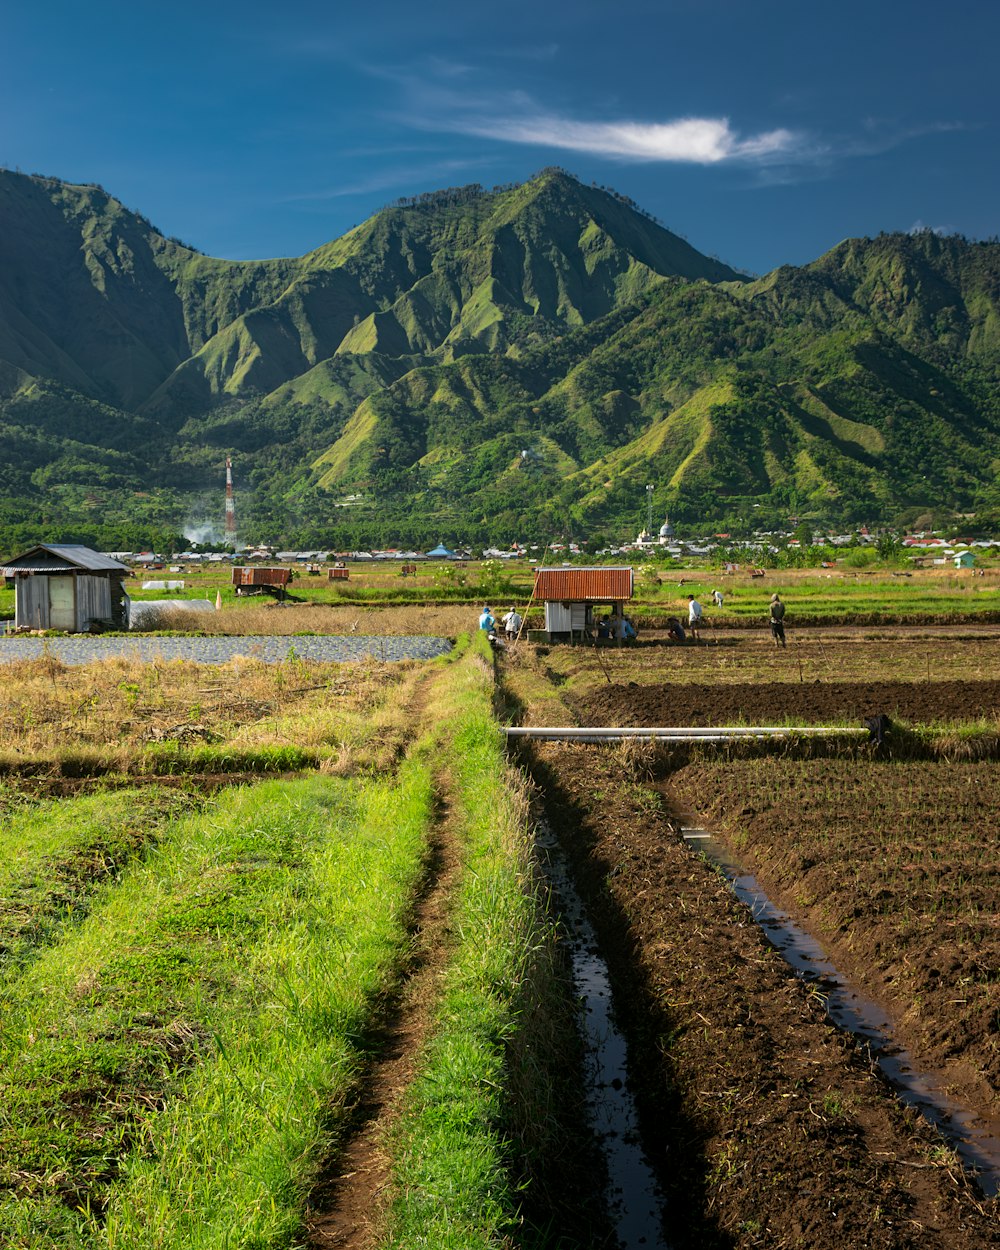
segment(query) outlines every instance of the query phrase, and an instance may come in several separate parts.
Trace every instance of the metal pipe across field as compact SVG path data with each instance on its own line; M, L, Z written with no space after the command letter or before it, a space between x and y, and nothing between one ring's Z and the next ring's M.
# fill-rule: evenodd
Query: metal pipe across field
M865 728L841 727L799 727L777 726L745 727L540 727L507 726L505 732L509 738L526 738L571 741L639 740L734 741L745 739L781 738L795 736L829 737L834 736L864 736L870 732Z

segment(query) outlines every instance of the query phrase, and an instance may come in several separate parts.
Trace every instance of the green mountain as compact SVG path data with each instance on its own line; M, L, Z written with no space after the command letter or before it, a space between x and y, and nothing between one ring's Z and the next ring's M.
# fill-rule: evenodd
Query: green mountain
M0 171L0 528L17 537L77 536L112 547L134 545L133 530L163 532L202 508L218 518L222 461L236 459L243 536L318 543L505 539L558 532L630 532L642 518L650 481L656 505L682 524L748 523L791 513L835 521L888 518L904 510L988 511L1000 507L995 481L1000 455L1000 246L925 233L846 241L808 267L779 269L755 282L702 255L622 198L552 169L517 187L458 188L401 202L305 257L241 263L211 259L162 234L99 188Z

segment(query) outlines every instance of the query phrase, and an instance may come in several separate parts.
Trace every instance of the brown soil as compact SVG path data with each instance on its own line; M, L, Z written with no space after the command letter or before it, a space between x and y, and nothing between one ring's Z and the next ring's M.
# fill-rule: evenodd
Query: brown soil
M760 682L751 684L693 683L679 682L653 686L610 684L567 699L583 725L655 726L681 725L772 724L792 720L816 724L848 720L859 723L878 713L913 724L1000 717L1000 680L955 680L951 681L807 682Z
M997 859L1000 848L1000 767L994 763L896 762L771 758L718 762L695 761L669 777L663 787L668 797L678 798L739 846L738 859L758 878L768 895L822 941L837 967L870 999L880 1002L893 1018L895 1038L914 1055L920 1069L945 1075L951 1092L986 1118L1000 1117L1000 918L997 914Z
M828 1023L821 998L790 972L721 879L683 844L638 750L551 744L538 746L525 758L543 788L548 816L571 858L611 968L618 1016L629 1038L631 1079L639 1101L647 1147L667 1197L664 1237L673 1250L743 1250L752 1246L809 1250L971 1250L1000 1244L996 1202L984 1201L932 1129L899 1102L858 1046Z

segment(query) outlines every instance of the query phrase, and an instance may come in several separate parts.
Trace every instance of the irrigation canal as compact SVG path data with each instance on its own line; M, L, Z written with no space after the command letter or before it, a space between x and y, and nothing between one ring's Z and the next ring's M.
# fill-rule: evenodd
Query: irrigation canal
M681 814L681 834L692 851L703 856L722 872L734 893L750 910L756 923L796 973L822 993L830 1020L866 1045L875 1063L905 1103L915 1108L939 1131L977 1180L987 1198L1000 1194L1000 1126L985 1121L947 1095L939 1081L916 1070L911 1056L894 1041L891 1021L877 1005L859 996L833 965L820 944L770 901L756 880L734 860L721 840L699 824L690 812Z
M641 1142L636 1108L627 1077L627 1044L616 1026L608 969L557 839L542 821L535 836L540 860L558 903L581 1007L581 1028L587 1056L587 1103L592 1126L605 1158L608 1177L608 1210L622 1250L670 1250L662 1235L663 1200ZM680 831L687 845L719 869L771 943L801 978L819 987L832 1021L867 1045L874 1061L902 1099L935 1125L976 1179L986 1197L995 1197L1000 1191L1000 1141L993 1126L948 1096L936 1080L915 1070L911 1056L894 1042L891 1022L876 1005L860 997L831 963L820 945L771 902L754 877L742 870L719 839L684 812Z
M614 1020L609 970L599 950L598 941L557 840L543 821L535 834L540 861L556 898L581 1009L580 1026L586 1053L586 1100L592 1129L604 1156L607 1173L607 1208L622 1250L669 1250L661 1235L662 1200L651 1168L642 1150L636 1107L628 1081L626 1043Z
M284 662L290 658L319 662L348 662L370 659L389 661L433 658L449 651L452 646L447 639L429 636L361 636L357 635L156 637L73 635L64 637L47 638L23 636L0 638L0 664L49 656L67 665L77 665L112 658L151 662L157 660L184 660L207 664L223 664L240 657L274 663Z

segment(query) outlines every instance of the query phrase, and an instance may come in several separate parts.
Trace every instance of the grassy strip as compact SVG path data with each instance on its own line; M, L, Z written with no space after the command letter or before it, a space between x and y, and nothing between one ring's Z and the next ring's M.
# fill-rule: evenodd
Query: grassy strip
M210 744L185 747L175 742L168 741L149 748L138 760L139 769L157 775L178 775L190 773L213 773L246 772L257 773L298 771L317 767L330 753L291 744L258 746L227 744L216 745Z
M503 740L491 710L493 681L488 649L481 636L454 666L439 711L465 848L463 880L451 923L459 941L450 965L432 1039L396 1135L392 1202L382 1247L453 1247L458 1250L506 1245L519 1222L520 1192L534 1161L559 1154L558 1084L537 1056L562 1054L572 1025L558 977L551 930L541 908L532 875L527 801L505 761Z
M0 824L0 978L14 975L46 945L56 940L67 924L79 924L85 918L101 889L121 872L131 859L156 840L159 829L172 817L193 804L192 796L152 789L114 794L100 793L67 801L49 801L34 805L20 804Z
M175 741L167 741L136 752L129 750L75 750L31 756L21 752L15 757L0 755L0 775L27 777L63 777L67 778L181 776L239 773L264 774L311 770L336 759L338 752L329 748L317 750L292 744L252 746L225 744L203 744L187 747Z
M76 931L6 990L0 1055L0 1184L9 1194L0 1204L0 1240L17 1247L201 1247L287 1245L300 1219L301 1194L331 1134L357 1071L364 1030L375 1000L405 945L405 916L422 864L431 796L429 770L413 764L397 786L321 781L274 783L228 792L212 820L189 818Z

